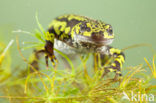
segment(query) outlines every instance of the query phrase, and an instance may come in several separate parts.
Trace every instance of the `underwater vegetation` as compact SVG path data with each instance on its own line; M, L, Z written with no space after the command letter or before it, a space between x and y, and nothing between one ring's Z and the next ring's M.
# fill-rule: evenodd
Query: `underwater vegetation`
M71 69L59 69L57 65L54 67L49 65L49 69L46 69L46 64L42 60L38 60L38 63L42 64L40 70L33 65L31 63L33 56L32 54L29 58L24 57L23 53L22 53L21 49L36 48L42 48L45 42L44 39L45 30L42 27L37 18L36 18L39 28L40 29L35 29L34 33L25 32L34 37L39 41L28 45L28 47L21 47L20 45L18 36L16 36L16 40L12 40L6 45L0 42L0 100L4 103L9 103L7 102L14 103L129 103L147 103L156 101L156 85L151 82L156 80L156 75L155 54L153 57L151 62L143 57L147 65L140 64L135 66L128 67L122 68L128 71L123 77L122 81L114 81L110 75L102 79L101 78L103 71L98 69L94 65L91 69L87 64L89 57L88 55L86 58L81 58L81 61L78 67L75 67L74 64L66 55L55 49L55 51L59 53L69 64ZM18 52L23 60L28 66L27 68L12 68L10 63L13 63L13 58L11 58L9 50L10 46L14 43L17 43ZM146 71L150 69L151 73L147 75ZM23 30L19 32L24 32ZM127 50L126 48L122 50ZM95 61L96 66L97 65Z

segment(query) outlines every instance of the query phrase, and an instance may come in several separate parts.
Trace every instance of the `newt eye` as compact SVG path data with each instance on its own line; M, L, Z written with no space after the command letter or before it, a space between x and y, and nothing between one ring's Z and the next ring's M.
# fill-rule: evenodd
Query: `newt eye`
M110 26L107 30L108 33L111 37L113 35L113 31L111 27Z
M111 29L109 29L109 33L112 34L113 32L113 30Z

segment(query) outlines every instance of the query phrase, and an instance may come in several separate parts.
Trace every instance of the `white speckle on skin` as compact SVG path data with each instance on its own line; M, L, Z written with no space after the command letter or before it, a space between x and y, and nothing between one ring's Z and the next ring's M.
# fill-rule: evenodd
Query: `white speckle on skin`
M93 41L81 35L77 35L75 34L72 41L69 41L71 40L65 42L55 39L54 44L54 48L58 49L60 51L68 56L70 56L80 54L94 53L97 52L103 54L108 54L107 47L107 45L111 44L113 41L113 39L109 39L103 42L104 43L103 46L98 47L96 42ZM57 55L58 55L58 53L54 53ZM72 42L71 44L70 46L70 42Z
M56 40L55 38L54 44L54 48L58 49L58 50L67 55L71 54L75 54L76 53L74 49L74 48L59 40Z

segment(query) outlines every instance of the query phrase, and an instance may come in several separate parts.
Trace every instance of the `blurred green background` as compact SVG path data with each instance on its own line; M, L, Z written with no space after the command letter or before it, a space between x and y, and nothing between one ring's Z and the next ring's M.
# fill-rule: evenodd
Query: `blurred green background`
M155 50L156 48L155 44L156 42L156 11L155 0L0 0L0 42L8 43L11 39L15 39L16 34L20 34L20 42L25 41L34 41L34 39L28 35L23 34L19 33L14 33L12 32L20 29L26 31L32 32L37 26L36 22L35 17L36 12L38 12L38 17L40 22L46 30L51 21L57 16L64 14L68 14L72 13L87 16L95 19L99 19L112 25L114 29L115 35L115 39L111 46L118 48L124 48L131 45L143 43L147 43L152 45ZM126 58L126 62L124 66L134 66L138 64L145 63L143 58L146 57L149 59L152 59L153 54L150 48L146 47L138 47L125 51ZM13 66L23 64L23 62L17 51L16 43L15 42L11 49L12 54L15 59L12 64ZM31 50L23 51L27 56L31 54Z

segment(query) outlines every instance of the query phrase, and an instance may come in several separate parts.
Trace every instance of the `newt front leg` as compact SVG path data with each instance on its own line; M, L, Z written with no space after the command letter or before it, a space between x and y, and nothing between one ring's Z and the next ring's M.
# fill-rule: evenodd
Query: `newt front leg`
M102 58L101 59L102 62L102 59L105 59L104 56L101 55L106 55L110 57L111 58L112 56L113 59L109 66L108 66L104 68L105 70L105 71L102 76L103 77L109 72L115 72L116 74L114 78L116 80L121 77L122 77L121 69L124 62L125 62L125 58L124 53L120 50L109 46L107 47L102 47L106 49L100 49L100 53L101 57L104 57Z
M49 57L51 61L53 66L55 66L55 64L54 59L56 62L56 58L54 54L54 43L53 43L50 41L46 41L45 48L45 56L46 54L45 58L46 62L46 66L48 67L48 59Z
M55 62L57 62L57 60L54 54L54 41L55 35L52 33L47 32L45 36L46 40L46 42L44 47L45 48L37 52L45 53L45 58L47 69L48 67L48 59L50 58L51 61L53 66L55 66Z

